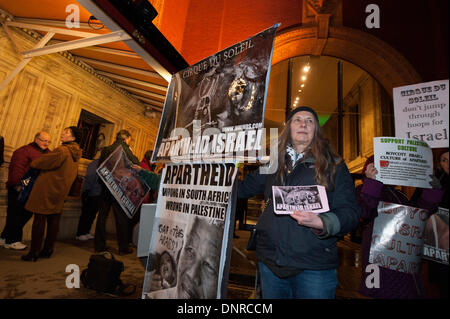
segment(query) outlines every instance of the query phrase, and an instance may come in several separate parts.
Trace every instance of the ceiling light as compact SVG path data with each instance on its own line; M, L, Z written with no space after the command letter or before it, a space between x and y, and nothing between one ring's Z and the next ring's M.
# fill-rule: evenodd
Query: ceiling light
M306 80L306 76L304 74L301 78L302 81L305 81Z
M301 86L303 88L305 85L306 84L301 84L300 88Z
M307 73L308 71L309 73L310 68L309 64L305 66L304 65L303 71Z

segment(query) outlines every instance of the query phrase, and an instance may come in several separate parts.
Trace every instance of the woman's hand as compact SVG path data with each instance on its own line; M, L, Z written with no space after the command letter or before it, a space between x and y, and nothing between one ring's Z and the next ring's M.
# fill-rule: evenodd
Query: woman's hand
M297 221L299 225L301 225L321 230L323 229L323 224L322 220L317 214L310 212L303 212L297 211L289 215Z
M374 163L371 163L367 165L365 173L366 177L373 179L376 179L376 176L378 173L377 169L374 167Z

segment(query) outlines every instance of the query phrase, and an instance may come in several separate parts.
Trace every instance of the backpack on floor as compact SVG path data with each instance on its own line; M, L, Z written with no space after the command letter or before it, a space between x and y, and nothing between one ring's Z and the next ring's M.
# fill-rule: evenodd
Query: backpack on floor
M131 285L124 285L121 280L120 276L124 269L124 265L122 261L116 260L113 254L109 252L103 252L103 253L91 255L87 269L83 270L80 278L83 284L86 288L95 290L98 292L122 296L130 295L135 292L136 285L133 290L128 289ZM109 258L106 256L109 255Z

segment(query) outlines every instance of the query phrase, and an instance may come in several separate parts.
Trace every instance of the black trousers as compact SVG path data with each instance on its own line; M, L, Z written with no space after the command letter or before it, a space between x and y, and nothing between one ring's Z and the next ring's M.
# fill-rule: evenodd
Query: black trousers
M95 250L97 252L106 250L106 221L109 214L110 209L112 208L114 213L116 228L117 239L119 251L124 251L128 249L129 237L129 218L115 199L108 190L102 192L100 202L99 214L97 218L97 222L95 230L95 240L94 238Z
M30 251L31 254L36 255L40 253L46 226L47 223L47 232L43 250L53 251L54 244L56 240L59 229L59 224L61 216L61 213L57 214L52 214L48 215L35 213L32 228L32 237Z
M26 224L31 218L33 214L30 212L24 209L23 205L17 201L19 193L12 187L8 187L8 203L6 221L4 229L1 234L1 238L4 238L7 244L9 244L22 241L23 232L23 228Z
M79 236L89 234L93 223L99 209L100 205L101 195L97 196L88 196L83 200L82 207L82 212L79 221L76 235Z

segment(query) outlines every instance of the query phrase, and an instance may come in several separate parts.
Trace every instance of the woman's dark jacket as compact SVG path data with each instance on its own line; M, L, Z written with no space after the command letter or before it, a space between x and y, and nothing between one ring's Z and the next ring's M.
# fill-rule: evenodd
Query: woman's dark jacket
M321 234L311 228L299 224L291 217L287 215L276 215L273 208L272 185L281 185L280 181L275 180L275 175L261 175L258 171L249 175L238 185L238 197L247 198L264 193L266 203L268 203L257 223L257 239L256 252L258 259L270 268L278 277L286 277L295 275L306 269L315 270L333 269L338 267L337 240L357 227L360 216L360 211L356 201L354 184L348 169L343 161L336 165L334 177L334 189L327 191L330 211L319 215L324 223L324 230ZM315 177L314 162L313 158L306 158L296 165L285 179L284 186L296 186L317 185Z

